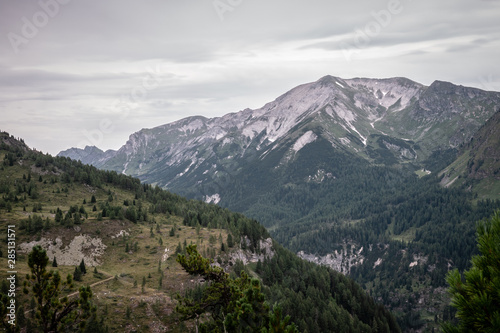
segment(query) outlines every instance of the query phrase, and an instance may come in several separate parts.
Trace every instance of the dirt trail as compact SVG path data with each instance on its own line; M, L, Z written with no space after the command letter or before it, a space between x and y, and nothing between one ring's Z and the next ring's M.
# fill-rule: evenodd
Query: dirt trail
M114 279L114 276L112 276L104 280L96 282L90 285L90 287L93 287L104 283L113 279ZM74 292L66 296L69 298L73 297L74 296L79 294L79 291L75 292ZM62 296L61 299L63 298Z
M111 276L102 281L98 281L90 285L90 287L93 287L102 284L111 280L114 279L114 276ZM79 291L75 292L74 292L66 296L60 297L60 300L66 297L70 298L79 294ZM25 315L29 314L32 310L28 310L24 312L25 314Z

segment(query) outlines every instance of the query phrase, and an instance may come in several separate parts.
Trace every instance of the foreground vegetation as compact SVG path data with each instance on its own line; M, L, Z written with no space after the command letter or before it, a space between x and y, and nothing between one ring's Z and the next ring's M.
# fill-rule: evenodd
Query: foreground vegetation
M493 217L488 221L480 222L477 227L477 243L480 254L473 257L471 269L464 272L465 283L457 268L447 274L447 281L450 286L449 291L452 298L452 304L457 310L455 322L448 322L443 325L443 331L447 333L470 332L500 332L500 326L500 215L500 211L497 211Z

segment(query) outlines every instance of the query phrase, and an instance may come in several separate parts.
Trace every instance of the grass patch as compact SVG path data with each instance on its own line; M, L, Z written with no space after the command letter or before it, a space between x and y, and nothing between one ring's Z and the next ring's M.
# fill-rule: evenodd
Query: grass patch
M479 195L475 201L480 200L490 199L491 200L495 200L499 199L500 193L500 180L492 179L482 179L478 184L473 187L473 190Z

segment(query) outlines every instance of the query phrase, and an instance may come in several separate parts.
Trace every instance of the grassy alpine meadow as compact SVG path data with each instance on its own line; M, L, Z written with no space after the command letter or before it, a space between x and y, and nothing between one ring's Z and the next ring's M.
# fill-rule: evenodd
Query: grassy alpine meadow
M34 316L32 297L23 293L23 284L30 271L27 261L29 251L36 244L43 244L49 248L58 248L55 252L47 251L49 258L48 270L58 271L64 279L69 274L73 275L83 259L86 271L79 280L74 280L74 287L63 289L62 294L74 298L80 286L91 286L98 317L110 331L124 331L147 332L158 330L182 331L187 327L180 323L175 313L175 296L194 286L199 282L188 275L176 261L177 253L183 253L187 244L195 244L205 256L213 258L221 253L221 243L227 239L228 231L198 226L184 226L182 217L170 214L148 213L146 219L132 221L124 217L131 207L138 211L150 211L151 204L137 198L131 191L109 184L98 187L76 182L62 183L61 178L62 171L56 168L50 170L35 166L23 159L10 166L1 166L1 176L2 197L0 204L0 236L7 241L8 229L13 230L15 249L15 261L9 261L9 243L5 241L0 244L0 278L2 282L2 289L6 289L6 279L13 274L18 278L15 297L18 320L25 322ZM107 206L120 211L114 216L102 217ZM59 210L64 217L61 221L56 221ZM7 152L1 151L0 159L4 160ZM64 218L73 209L72 217ZM74 242L84 236L83 242ZM54 257L58 265L54 267Z

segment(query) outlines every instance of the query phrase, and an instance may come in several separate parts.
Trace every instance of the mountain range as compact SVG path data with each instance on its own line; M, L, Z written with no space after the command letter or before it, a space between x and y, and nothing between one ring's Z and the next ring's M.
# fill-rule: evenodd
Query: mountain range
M72 148L59 154L105 169L127 174L182 195L236 210L261 222L275 239L304 258L352 276L378 300L395 312L404 331L418 330L432 322L429 318L446 318L449 314L444 277L449 268L465 269L476 250L474 244L474 223L500 208L498 179L498 141L500 94L438 81L426 86L405 78L373 79L360 78L348 79L326 76L317 81L298 86L256 110L247 109L216 118L192 117L134 133L118 151L103 151L95 147Z
M330 76L326 76L315 82L298 86L259 109L254 110L248 109L221 117L208 119L200 116L191 117L150 129L144 129L131 135L128 141L117 151L109 150L105 152L95 147L72 148L58 154L106 169L113 170L137 177L146 182L184 194L192 193L195 197L223 203L225 198L216 192L199 191L200 186L218 188L230 179L246 172L246 167L256 161L265 164L275 151L284 151L273 166L277 168L294 160L300 150L312 142L325 140L334 150L358 156L374 164L405 164L417 168L424 166L426 160L434 151L458 147L471 139L472 135L497 111L500 104L500 93L459 86L437 80L428 87L405 78L375 79L360 78L347 80Z

